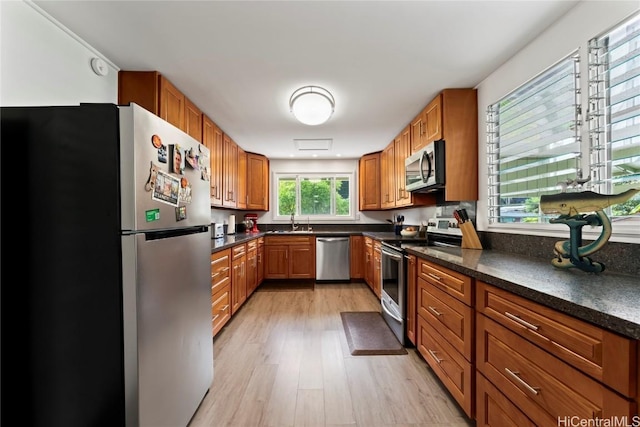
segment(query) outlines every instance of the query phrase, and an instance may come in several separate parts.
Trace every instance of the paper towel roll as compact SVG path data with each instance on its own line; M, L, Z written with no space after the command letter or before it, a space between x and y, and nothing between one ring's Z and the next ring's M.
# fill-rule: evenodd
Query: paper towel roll
M235 234L236 230L235 217L235 215L229 215L228 222L227 234Z

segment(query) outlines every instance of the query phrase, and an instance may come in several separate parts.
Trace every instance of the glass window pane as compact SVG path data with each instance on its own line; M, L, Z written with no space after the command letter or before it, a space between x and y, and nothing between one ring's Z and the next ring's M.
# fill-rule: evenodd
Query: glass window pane
M331 178L304 178L300 180L300 202L301 210L300 214L304 216L321 215L327 215L331 214Z
M282 178L282 177L278 179L278 215L290 215L296 212L296 179L292 177Z
M351 214L350 209L350 196L349 177L338 177L335 181L335 195L336 211L336 215L341 216L347 216Z

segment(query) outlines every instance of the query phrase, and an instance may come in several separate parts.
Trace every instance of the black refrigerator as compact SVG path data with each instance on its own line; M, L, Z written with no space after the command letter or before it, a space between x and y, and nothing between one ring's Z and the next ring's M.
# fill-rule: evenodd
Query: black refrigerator
M2 265L2 420L17 420L17 425L51 427L129 426L170 427L187 426L213 381L213 358L210 281L210 253L209 150L187 134L135 104L120 107L112 104L81 104L77 106L1 107L0 115L2 174Z

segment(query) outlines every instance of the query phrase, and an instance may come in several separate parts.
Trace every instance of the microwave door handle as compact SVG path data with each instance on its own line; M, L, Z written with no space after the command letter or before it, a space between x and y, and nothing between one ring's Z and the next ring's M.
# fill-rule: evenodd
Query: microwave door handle
M419 165L421 179L425 183L427 182L432 173L432 166L431 161L427 152L428 151L423 151L423 153L420 160L420 167ZM426 177L423 171L424 171L423 164L426 159L428 166Z

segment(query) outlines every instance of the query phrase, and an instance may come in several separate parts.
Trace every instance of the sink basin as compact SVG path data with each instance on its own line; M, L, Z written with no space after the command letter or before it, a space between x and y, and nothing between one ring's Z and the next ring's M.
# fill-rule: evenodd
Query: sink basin
M312 233L312 231L304 230L278 230L274 231L268 231L268 233L275 234L308 234Z

